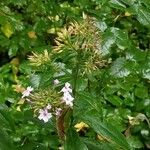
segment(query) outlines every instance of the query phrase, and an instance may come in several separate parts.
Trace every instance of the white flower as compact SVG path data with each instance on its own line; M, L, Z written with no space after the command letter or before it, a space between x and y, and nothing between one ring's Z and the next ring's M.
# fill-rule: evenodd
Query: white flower
M56 116L60 116L60 115L62 111L62 109L60 108L56 108L56 111L55 112Z
M73 102L71 101L65 101L66 105L72 107L73 107Z
M69 94L71 93L68 92L64 93L63 98L64 101L67 101L65 100L69 101L73 101L75 99Z
M61 82L57 79L56 78L53 82L55 86L56 85L60 83Z
M72 97L70 93L72 93L72 91L70 83L66 82L65 85L60 92L63 92L62 102L65 102L65 104L71 107L73 106L73 102L74 98Z
M34 89L30 86L28 87L27 88L24 92L23 90L22 97L22 98L27 97L30 95L33 90Z
M47 110L50 110L52 107L49 103L46 107Z
M66 93L67 92L72 93L72 89L69 87L71 86L70 83L66 82L65 85L60 92Z
M66 88L68 88L72 85L70 83L66 82L65 85Z
M67 92L72 93L72 89L68 87L67 89L67 87L63 87L61 91L61 92L66 93Z
M68 92L64 93L64 94L62 98L63 102L67 103L65 104L71 107L73 106L73 102L74 98L71 96L69 92Z
M44 121L45 123L49 121L49 119L53 118L52 117L52 114L47 111L49 110L45 109L40 109L39 113L41 114L38 116L39 119Z

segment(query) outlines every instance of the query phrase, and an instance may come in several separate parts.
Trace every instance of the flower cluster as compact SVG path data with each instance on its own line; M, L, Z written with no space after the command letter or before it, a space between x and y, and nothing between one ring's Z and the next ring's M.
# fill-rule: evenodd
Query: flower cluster
M27 89L22 92L22 98L25 98L27 102L33 103L32 104L32 108L36 111L38 112L37 116L39 120L43 120L45 123L49 121L52 117L53 115L57 117L59 117L61 114L63 110L64 105L62 105L62 103L66 103L64 104L70 107L73 107L73 102L74 98L72 96L72 89L70 83L66 82L64 87L62 88L60 92L58 92L53 89L48 89L45 91L39 90L38 92L34 92L32 95L31 93L33 90L34 89L30 86L26 88ZM60 83L58 79L55 79L53 82L53 83L56 89L58 87L55 85L59 85L59 83ZM60 95L60 93L63 93L63 96Z
M49 121L52 117L53 116L52 113L53 112L52 107L49 103L45 108L39 110L39 114L38 118L39 120L43 120L45 123ZM55 115L59 117L61 115L62 109L60 108L56 108L55 111Z
M72 94L72 91L70 83L66 82L65 85L60 92L63 92L62 102L63 102L67 105L71 107L73 106L73 101L74 99L71 94Z

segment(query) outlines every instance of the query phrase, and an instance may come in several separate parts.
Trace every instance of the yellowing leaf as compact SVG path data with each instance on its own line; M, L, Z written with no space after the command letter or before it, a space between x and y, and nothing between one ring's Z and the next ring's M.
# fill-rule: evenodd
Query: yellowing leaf
M17 93L21 93L26 89L20 85L16 84L18 85L12 85L12 86L15 92L16 91Z
M82 122L78 123L73 127L75 127L77 132L78 132L84 128L88 128L89 127L86 123Z
M55 17L55 21L59 21L59 16L57 14Z
M25 100L24 99L20 99L20 100L17 104L21 105L24 104Z
M10 63L15 66L18 66L19 64L19 59L17 58L13 58Z
M19 105L16 109L17 111L21 111L20 107Z
M104 141L111 142L111 139L110 139L106 137L101 135L97 135L97 139L101 141Z
M55 28L51 28L47 30L47 33L50 34L54 34L56 32Z
M28 31L28 37L32 39L36 39L37 37L35 32L34 31L30 31L29 33Z
M3 26L2 24L1 30L7 38L10 38L11 37L13 33L13 29L11 24L8 22L6 22Z
M125 12L125 16L127 17L132 15L128 12Z

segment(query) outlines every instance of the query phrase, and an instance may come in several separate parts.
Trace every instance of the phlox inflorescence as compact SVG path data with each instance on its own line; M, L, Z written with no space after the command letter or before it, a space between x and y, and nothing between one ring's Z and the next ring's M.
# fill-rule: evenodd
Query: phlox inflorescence
M62 102L63 102L68 106L72 107L73 105L73 101L74 99L71 94L72 94L72 91L70 83L66 82L64 87L62 88L61 92L63 92Z
M71 95L73 94L72 91L71 84L67 82L66 82L63 88L59 91L58 92L53 89L49 91L36 92L32 90L35 90L30 86L27 87L22 93L22 98L24 98L29 104L33 104L32 105L31 107L35 110L35 114L37 112L38 114L36 115L39 120L43 120L45 124L46 123L54 116L59 118L60 117L62 113L64 108L67 107L73 108L73 103L74 97ZM53 82L54 85L56 89L57 88L55 85L57 85L61 82L57 79L56 78ZM31 92L33 92L32 95ZM63 95L61 94L62 92L63 94Z

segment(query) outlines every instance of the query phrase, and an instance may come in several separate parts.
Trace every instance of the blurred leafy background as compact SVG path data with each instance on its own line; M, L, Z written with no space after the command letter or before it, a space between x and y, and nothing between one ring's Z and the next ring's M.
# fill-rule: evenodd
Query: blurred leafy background
M77 84L79 94L75 103L77 107L74 108L74 116L75 120L82 120L90 124L94 131L90 131L86 134L81 131L78 135L73 131L68 131L65 149L72 150L83 149L115 149L113 143L111 144L102 136L94 142L92 142L96 137L95 133L106 136L112 133L103 130L100 125L105 127L111 124L117 127L119 133L123 133L132 149L150 149L150 85L150 4L150 0L79 0L67 0L6 0L0 2L0 94L0 150L17 149L57 149L62 146L56 133L55 121L45 124L32 117L34 113L27 107L20 104L18 90L17 85L40 87L48 86L48 82L50 83L53 78L52 74L48 68L36 68L31 67L28 58L33 52L41 54L46 49L50 54L56 43L57 33L65 26L74 21L78 21L82 20L83 14L96 18L98 27L101 33L101 45L100 49L103 57L111 60L110 64L85 78L79 76ZM104 120L104 124L100 124L101 120L94 120L95 114L101 114L102 120ZM65 80L70 77L66 76L60 79ZM94 105L90 105L89 101L93 101ZM67 56L61 56L62 61ZM90 92L87 90L90 83ZM85 101L81 103L81 98ZM119 139L114 137L114 141ZM77 143L73 143L76 138ZM110 132L114 129L109 128ZM123 144L120 140L119 144ZM75 146L80 145L80 147Z

